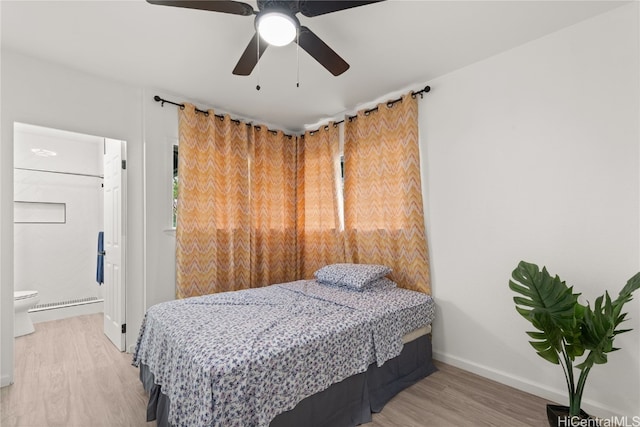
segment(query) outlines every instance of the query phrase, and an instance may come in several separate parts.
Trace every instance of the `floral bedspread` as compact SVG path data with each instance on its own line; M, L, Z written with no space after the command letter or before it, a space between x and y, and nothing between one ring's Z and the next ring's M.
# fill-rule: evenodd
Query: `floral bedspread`
M146 364L171 402L169 421L175 427L217 426L232 427L267 427L275 416L294 407L299 401L355 374L364 372L371 363L382 364L402 351L402 336L410 331L431 323L434 315L434 302L428 295L398 288L376 288L359 291L325 285L312 281L298 281L255 289L216 294L161 303L150 308L145 315L133 357L133 365Z

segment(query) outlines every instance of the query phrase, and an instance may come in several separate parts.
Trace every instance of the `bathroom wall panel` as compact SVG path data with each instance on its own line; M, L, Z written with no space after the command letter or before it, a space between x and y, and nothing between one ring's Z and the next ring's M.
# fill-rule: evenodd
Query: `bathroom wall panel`
M70 173L92 175L102 175L103 138L99 137L60 130L54 130L44 127L20 123L16 123L14 141L14 167L36 169Z
M83 141L80 137L69 137L70 133L54 131L52 135L43 135L42 131L24 133L17 127L16 137L22 152L20 161L16 158L14 174L14 200L32 202L65 204L65 223L14 223L14 290L38 290L41 304L91 297L103 298L102 288L96 283L97 234L102 230L103 218L102 168L98 161L102 159L101 138ZM45 157L34 155L30 147L46 149L55 152L55 156ZM87 176L18 169L18 167L29 169L44 169L62 172L82 173L96 176Z

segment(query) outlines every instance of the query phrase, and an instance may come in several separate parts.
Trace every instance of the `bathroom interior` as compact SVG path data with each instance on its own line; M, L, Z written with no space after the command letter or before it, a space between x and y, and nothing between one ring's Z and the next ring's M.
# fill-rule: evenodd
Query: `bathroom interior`
M14 336L22 336L37 330L37 323L79 315L103 312L104 291L98 266L100 262L98 238L104 224L103 171L104 138L15 122L14 127L14 303L15 309Z

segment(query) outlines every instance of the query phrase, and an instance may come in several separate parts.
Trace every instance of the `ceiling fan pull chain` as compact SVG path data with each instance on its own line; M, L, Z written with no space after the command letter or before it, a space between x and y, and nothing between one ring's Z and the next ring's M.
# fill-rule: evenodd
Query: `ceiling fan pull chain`
M257 83L256 90L260 90L261 89L260 84L260 65L259 61L260 57L260 37L257 33L256 35L257 39L257 44L256 42L257 48L257 59L256 61L258 69L257 72Z
M300 86L300 80L299 55L299 51L300 47L299 40L300 31L299 26L296 31L296 53L297 73L297 80L296 87L299 88Z

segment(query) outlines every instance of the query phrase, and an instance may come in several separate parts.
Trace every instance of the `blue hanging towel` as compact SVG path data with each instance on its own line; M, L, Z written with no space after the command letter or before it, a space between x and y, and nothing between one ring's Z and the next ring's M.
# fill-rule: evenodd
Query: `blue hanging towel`
M97 257L96 282L100 285L104 283L104 258L105 254L104 249L104 232L101 230L98 234Z

